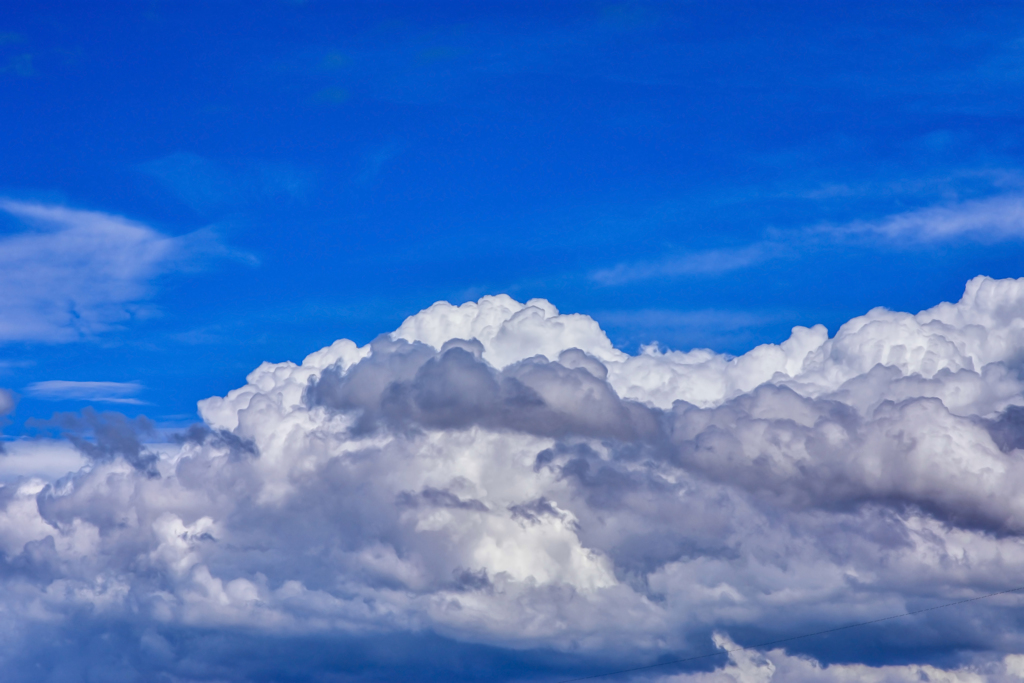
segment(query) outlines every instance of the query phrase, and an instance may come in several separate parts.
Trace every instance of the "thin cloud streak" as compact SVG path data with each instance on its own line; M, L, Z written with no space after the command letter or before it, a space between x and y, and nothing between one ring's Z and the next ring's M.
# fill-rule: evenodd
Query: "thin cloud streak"
M752 267L789 255L800 255L800 248L827 242L840 242L858 238L878 241L879 246L896 243L924 244L960 239L991 243L1024 238L1024 196L1012 194L912 210L890 215L876 221L855 221L839 225L828 224L776 235L774 240L758 242L740 248L707 250L687 253L658 260L623 263L591 273L589 279L603 286L616 286L644 280L676 278L686 276L716 276Z
M139 405L145 405L146 402L133 397L145 388L142 384L133 382L91 381L48 380L32 383L25 389L26 395L46 400L74 400Z
M826 226L823 231L837 236L876 235L892 240L920 242L935 242L963 237L985 242L1012 240L1024 237L1024 195L1001 195L983 199L966 201L942 206L934 206L895 214L876 221L855 221L839 227Z
M747 268L783 256L783 249L776 243L761 242L734 249L716 249L687 253L659 260L619 264L611 268L597 271L590 275L590 279L602 285L611 286L649 279L699 275L718 275Z

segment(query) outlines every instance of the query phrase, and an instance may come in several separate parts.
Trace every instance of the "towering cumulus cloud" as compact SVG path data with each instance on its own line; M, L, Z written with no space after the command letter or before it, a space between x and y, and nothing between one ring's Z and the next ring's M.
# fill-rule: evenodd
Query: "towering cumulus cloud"
M7 680L516 680L555 680L776 639L1024 586L1024 280L970 280L962 299L912 315L876 309L845 324L831 339L824 327L795 328L790 339L734 358L699 349L686 353L649 347L633 357L613 347L594 319L560 314L549 302L496 296L458 307L438 302L363 348L343 339L295 363L262 364L237 391L199 402L203 420L170 449L146 446L131 433L133 423L109 417L85 452L90 466L53 483L30 479L0 489L0 611ZM682 681L1022 680L1024 643L1019 627L1022 596L1010 594L787 645L787 649L704 660L703 669L651 669L633 677Z

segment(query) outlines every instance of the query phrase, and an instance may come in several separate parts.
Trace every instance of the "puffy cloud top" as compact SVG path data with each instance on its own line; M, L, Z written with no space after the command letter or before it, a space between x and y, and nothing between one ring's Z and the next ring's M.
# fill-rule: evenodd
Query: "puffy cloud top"
M147 447L125 430L150 426L90 413L74 424L97 429L94 443L75 433L89 466L54 483L30 478L0 489L0 543L5 565L0 596L9 641L83 622L115 631L129 657L118 666L141 677L168 672L183 680L258 680L244 665L225 675L224 659L271 639L322 638L337 641L433 634L449 642L523 651L552 648L566 657L550 671L580 671L645 662L667 653L702 651L733 636L754 643L1016 586L1024 557L1024 380L1024 280L971 279L962 298L913 315L878 309L847 322L831 339L824 327L796 328L788 340L733 357L706 351L664 351L653 345L634 356L615 349L594 319L561 313L547 301L493 296L459 306L437 303L362 348L342 339L300 363L264 363L230 394L199 402L203 421L171 447ZM853 635L818 656L857 662L845 670L780 652L743 657L699 680L791 680L916 680L934 670L954 680L1016 679L1023 642L1013 626L1017 598L1010 595L922 616L906 631L895 622L873 628L873 648L862 649ZM186 635L208 628L240 640L196 653ZM13 671L44 661L47 646L34 644L5 655ZM888 667L880 652L920 660L910 668Z

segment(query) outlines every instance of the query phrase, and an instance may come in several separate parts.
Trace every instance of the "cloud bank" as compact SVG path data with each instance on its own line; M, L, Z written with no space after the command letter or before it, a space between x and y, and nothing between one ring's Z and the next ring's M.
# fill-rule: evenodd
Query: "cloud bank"
M621 352L587 316L560 313L548 301L489 297L459 306L439 302L363 347L342 339L300 363L262 364L240 389L199 402L203 420L168 447L145 445L152 423L92 412L55 417L89 464L56 482L29 477L0 488L0 601L4 667L18 680L88 680L87 675L128 680L557 680L704 652L717 643L751 644L1020 586L1024 547L1024 280L970 280L962 299L913 314L876 309L845 324L832 338L823 327L795 327L789 339L733 358L706 350ZM766 653L734 653L712 671L649 670L634 678L682 681L1021 680L1020 596L1010 594Z

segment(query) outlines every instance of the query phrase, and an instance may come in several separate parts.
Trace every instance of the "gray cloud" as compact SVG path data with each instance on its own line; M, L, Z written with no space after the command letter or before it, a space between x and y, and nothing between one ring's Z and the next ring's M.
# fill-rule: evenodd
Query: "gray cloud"
M655 417L640 403L621 400L605 380L607 369L598 361L578 349L568 349L559 356L566 363L550 362L542 356L525 359L498 371L482 360L482 344L455 340L435 354L429 347L399 341L379 340L374 343L375 353L346 372L331 368L309 385L309 404L360 412L360 426L365 428L369 421L384 421L399 429L409 424L437 430L464 429L475 426L547 436L578 435L636 440L641 433L656 435Z
M344 339L296 363L263 364L234 392L200 402L204 422L162 446L146 443L151 423L93 411L57 416L45 426L63 432L90 461L82 471L51 482L26 477L0 489L0 605L15 618L0 625L6 642L22 644L0 658L17 672L53 653L87 632L104 632L122 655L68 653L67 659L124 677L196 680L331 679L298 653L315 641L326 651L361 652L359 672L334 661L334 674L410 680L454 680L460 675L437 652L490 653L479 675L495 677L512 656L524 678L560 679L702 652L713 643L766 641L1014 587L1024 551L1020 412L1024 386L1017 370L1023 342L1024 280L976 279L969 282L963 299L912 315L878 309L848 322L831 339L822 328L797 328L784 344L761 346L739 357L648 348L634 357L613 349L592 319L560 313L547 302L491 297L458 307L438 303L362 349ZM910 680L923 675L960 680L1014 680L1024 642L1016 626L1017 599L1006 596L915 616L914 629L889 621L859 635L724 659L713 671L650 672L647 678L683 681ZM405 669L388 654L402 642L431 664ZM278 651L263 674L231 663L261 657ZM209 634L219 645L201 646L196 634Z
M49 421L31 420L26 424L30 426L54 429L73 444L83 455L95 462L108 462L120 458L137 470L151 476L156 474L155 463L158 457L144 445L143 438L155 436L155 424L143 415L130 419L118 412L98 412L89 406L78 413L56 413Z

